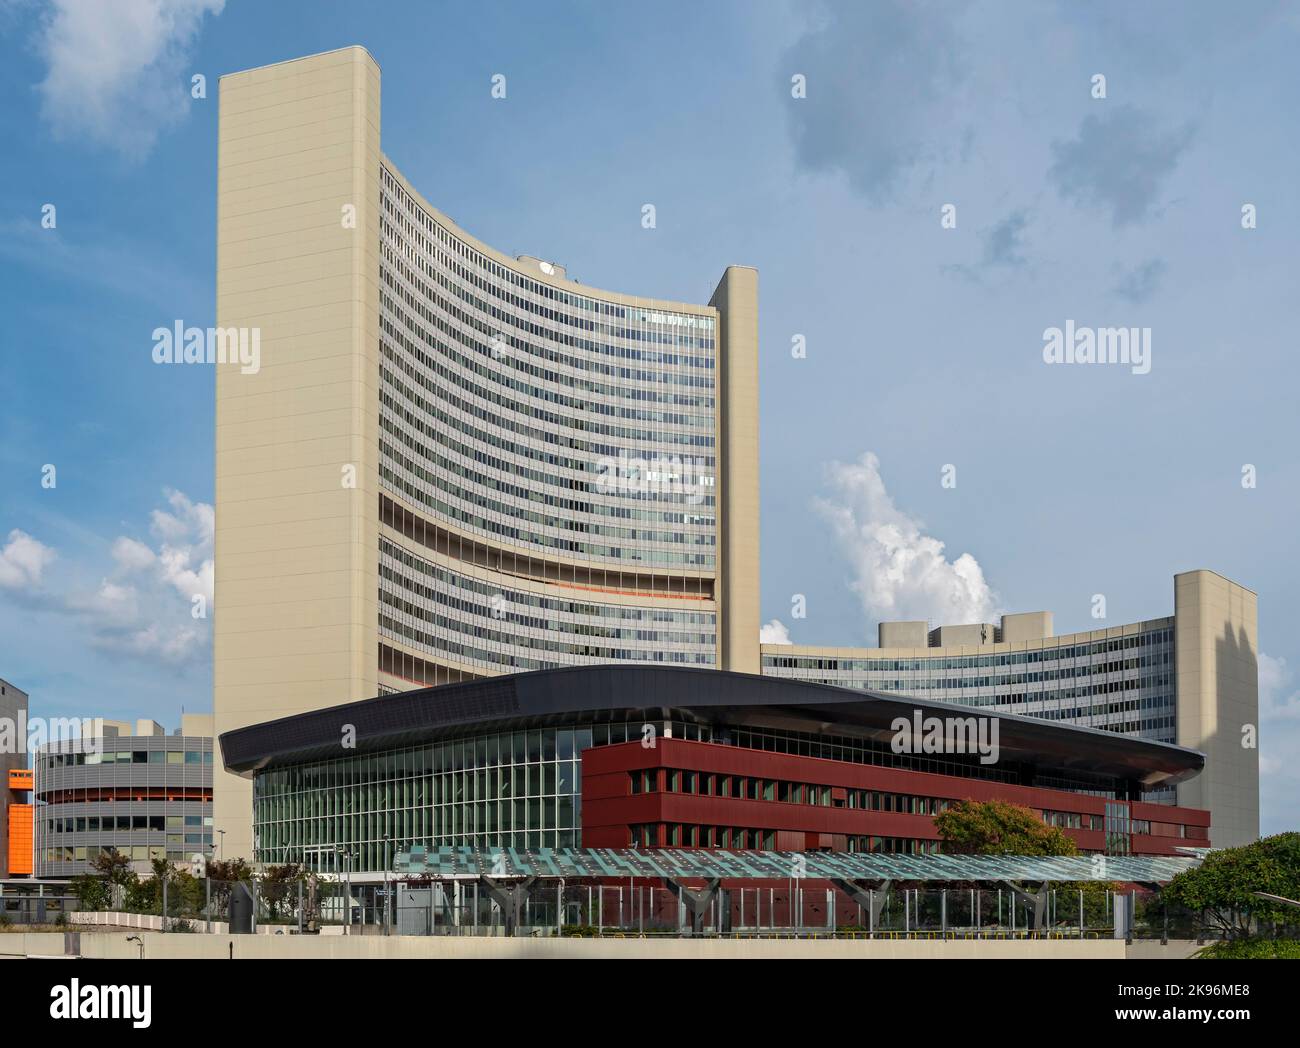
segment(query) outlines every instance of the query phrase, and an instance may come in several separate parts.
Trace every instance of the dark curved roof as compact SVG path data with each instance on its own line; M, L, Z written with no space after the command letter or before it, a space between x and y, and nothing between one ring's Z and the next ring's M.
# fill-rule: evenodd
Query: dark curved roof
M816 733L824 731L887 742L893 737L892 721L920 709L922 715L997 718L1002 761L1029 764L1041 771L1081 771L1139 781L1149 787L1175 784L1201 771L1206 757L1198 751L1073 725L890 694L780 678L708 669L617 664L549 669L390 694L232 730L219 736L226 770L249 776L261 768L419 744L445 733L458 734L479 725L505 729L574 720L606 719L600 714L633 714ZM355 748L341 750L345 724L354 726Z

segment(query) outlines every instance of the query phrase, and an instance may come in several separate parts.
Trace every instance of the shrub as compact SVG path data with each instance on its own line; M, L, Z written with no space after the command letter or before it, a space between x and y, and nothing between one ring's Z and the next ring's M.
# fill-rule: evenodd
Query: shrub
M1300 941L1288 939L1245 938L1215 942L1194 954L1195 959L1300 959Z

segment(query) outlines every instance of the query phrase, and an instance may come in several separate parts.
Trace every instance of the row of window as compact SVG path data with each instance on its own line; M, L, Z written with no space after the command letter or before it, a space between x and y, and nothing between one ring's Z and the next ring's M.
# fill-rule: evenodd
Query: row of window
M618 518L676 522L684 514L671 512L654 513L594 501L595 497L660 501L661 491L611 485L597 470L603 460L631 463L639 458L649 464L658 459L677 459L688 465L703 479L716 476L716 459L712 454L666 455L657 434L650 448L592 444L586 457L575 458L520 442L504 435L499 425L489 432L471 426L456 416L432 410L416 395L407 390L383 368L380 376L412 401L421 411L411 410L386 392L381 403L393 413L383 412L380 426L406 443L412 452L458 476L473 475L492 469L524 480L587 494L584 500L540 493L531 483L510 493L570 511L601 514ZM416 433L437 441L440 446L472 463L473 467L457 461L438 458L431 447L418 443ZM456 440L449 431L453 425L480 443L512 457L502 458L474 445ZM553 469L567 469L576 474L596 475L596 480L521 466L520 460L537 462ZM706 491L698 492L692 505L714 506L717 499ZM558 443L552 433L550 443Z
M98 815L85 816L66 816L47 820L48 831L57 833L70 832L93 832L123 830L147 830L160 831L171 829L211 827L213 823L211 816L191 815L182 816L172 815Z
M153 845L135 845L117 846L113 845L53 846L43 849L39 852L45 863L91 862L101 854L115 853L134 862L154 861L162 859L178 863L187 860L196 850L211 856L211 846L196 842L194 848L181 848Z
M689 314L649 314L645 311L575 292L567 291L533 279L495 261L454 235L434 219L404 188L387 168L382 168L383 207L395 222L428 254L433 254L435 242L470 263L476 272L491 276L495 280L541 299L551 300L574 309L616 319L636 319L709 332L714 330L714 318ZM475 285L494 290L492 283L484 282ZM522 301L521 306L528 309L529 303Z
M729 827L675 823L647 823L630 825L627 830L629 847L653 849L657 847L771 851L776 849L777 831L768 829ZM853 852L868 852L894 854L937 854L940 841L868 835L847 835L845 842L846 850Z
M94 753L61 753L42 757L48 767L75 766L109 764L213 764L213 755L211 751L137 750Z
M651 426L640 426L551 409L541 402L527 405L526 411L516 402L464 378L457 384L465 395L453 388L448 367L429 355L389 318L381 316L381 369L382 405L399 413L412 411L426 417L426 431L436 436L439 423L470 437L480 436L472 421L490 424L493 431L515 434L517 438L592 453L592 457L617 454L623 448L639 446L703 449L712 453L718 442L712 428L697 425L665 430L662 418L649 419ZM398 374L419 387L419 391L401 381ZM618 443L599 443L602 438Z
M440 314L427 310L395 277L392 266L381 265L381 279L388 289L380 288L380 313L393 322L381 325L381 335L392 339L411 356L426 365L432 377L441 378L526 417L533 402L553 404L572 412L709 431L713 431L713 397L652 396L652 391L640 391L644 396L631 398L674 406L683 399L690 401L689 406L705 408L706 413L636 408L622 404L616 405L573 395L567 391L579 389L577 381L556 389L536 385L503 373L499 356L512 351L493 326L448 303ZM490 391L467 378L474 374L496 386L520 394L516 400ZM422 347L435 349L440 359L455 363L455 367L437 363ZM477 332L477 339L451 323L453 317L464 327ZM458 344L473 348L474 358L456 350ZM426 323L447 338L440 343Z
M667 768L662 774L665 792L748 799L882 812L933 815L946 811L952 802L948 799L847 788L842 790L843 798L834 799L835 789L831 786ZM643 769L629 773L629 787L632 794L656 792L659 787L660 769Z
M672 566L712 571L716 564L716 556L711 553L679 552L577 541L527 529L512 522L530 521L545 527L546 519L540 514L525 510L513 515L501 510L501 504L472 492L467 501L480 509L495 509L503 516L500 520L467 510L456 504L445 501L431 494L413 480L415 473L408 472L403 463L408 462L381 437L381 463L379 474L382 485L427 511L485 535L491 535L515 544L555 550L589 560L602 558L627 563L636 568Z
M443 634L429 632L382 612L379 617L379 635L462 662L483 664L496 668L508 668L518 671L549 668L562 664L571 664L583 660L591 662L642 661L688 665L713 666L716 660L715 649L666 651L618 648L592 644L563 644L541 641L536 645L552 651L559 649L570 658L533 658L505 648L505 634L479 626L470 626L448 617L438 617L436 624L446 631L497 640L501 647L491 648L449 639Z
M1031 651L901 659L817 657L790 656L765 654L762 661L765 667L808 670L829 670L857 673L881 671L926 671L942 669L960 669L1020 665L1091 656L1165 644L1173 645L1173 628L1161 628L1117 639L1053 645L1049 640L1044 648Z
M460 344L475 345L475 333L499 339L494 362L566 389L580 385L597 394L614 398L653 399L689 406L713 406L712 358L680 358L677 364L664 363L662 370L651 372L612 366L591 358L574 357L525 337L529 335L554 338L551 332L529 318L503 310L483 300L453 278L419 262L414 270L391 242L381 247L381 268L397 276L385 282L419 318L454 336ZM637 382L698 388L708 392L702 396L674 393L667 396L636 386ZM536 357L574 369L577 375L545 367L534 362ZM609 384L589 377L593 373L607 375L615 380ZM463 327L459 330L445 323L447 317L457 319ZM476 312L466 311L446 296L453 296ZM684 365L701 369L699 373L680 370ZM482 351L491 352L491 346L475 346ZM515 327L517 334L502 328ZM431 285L420 274L433 279Z

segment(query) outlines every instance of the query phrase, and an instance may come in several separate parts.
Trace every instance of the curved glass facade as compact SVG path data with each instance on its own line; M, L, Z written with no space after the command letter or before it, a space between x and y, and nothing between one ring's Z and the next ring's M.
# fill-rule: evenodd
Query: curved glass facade
M257 774L254 783L255 854L259 862L303 862L316 869L339 870L339 849L350 851L352 871L382 870L390 866L392 854L416 844L493 847L576 847L580 842L581 810L580 752L588 747L641 738L642 720L558 728L498 732L345 758L271 769Z
M713 585L718 567L717 310L644 307L575 284L571 290L530 277L522 265L507 265L448 226L385 166L381 170L379 485L403 512L454 537L439 558L416 542L380 541L379 634L426 658L485 673L621 660L718 665L718 640ZM487 571L454 563L466 537L493 552ZM698 608L681 607L688 593Z

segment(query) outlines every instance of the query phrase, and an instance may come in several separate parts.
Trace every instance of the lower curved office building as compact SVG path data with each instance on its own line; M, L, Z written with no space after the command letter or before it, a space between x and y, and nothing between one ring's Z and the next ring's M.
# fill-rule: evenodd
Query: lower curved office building
M134 871L146 876L154 859L183 863L197 853L213 856L212 782L214 773L212 723L210 715L183 714L181 727L169 735L153 721L122 722L98 720L100 735L48 743L34 754L35 854L37 876L47 878L71 877L89 872L96 857L109 851L129 860Z
M375 879L411 846L501 848L703 848L928 853L939 846L933 817L961 799L1008 801L1031 808L1072 837L1083 851L1139 855L1176 855L1180 848L1208 846L1210 812L1141 801L1142 789L1193 780L1205 764L1203 754L1182 747L1073 726L864 691L730 672L627 666L548 670L405 692L237 729L220 737L224 768L253 782L257 862L299 862L318 870ZM911 746L900 746L900 726L938 724L969 742L937 754L915 734Z
M563 266L527 256L512 258L475 239L427 201L380 150L380 73L367 51L355 47L225 76L220 91L217 314L219 330L257 331L257 367L217 367L215 711L219 730L388 692L556 666L630 662L758 671L757 528L757 276L751 268L729 267L706 305L604 292L570 278ZM230 854L248 854L247 792L239 780L220 775L214 801Z

